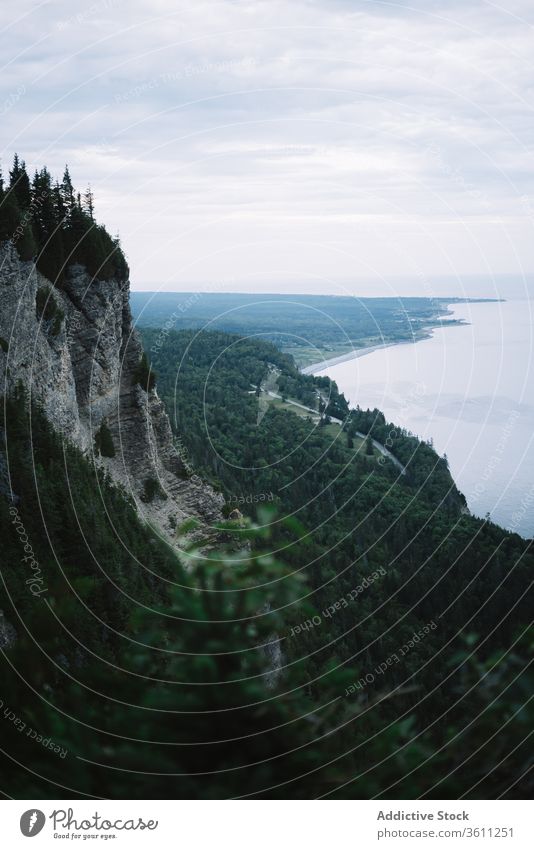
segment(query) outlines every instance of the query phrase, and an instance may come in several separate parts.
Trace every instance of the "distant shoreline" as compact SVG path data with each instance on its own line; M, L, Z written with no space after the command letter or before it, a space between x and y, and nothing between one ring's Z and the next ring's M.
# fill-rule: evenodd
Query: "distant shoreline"
M435 329L439 328L439 324L423 332L418 336L411 339L392 340L384 343L360 348L332 358L312 364L300 369L302 374L315 374L337 364L361 357L386 348L404 345L411 345L432 338ZM450 324L456 326L466 325L468 322L458 321L449 321ZM447 325L447 322L442 323Z
M393 340L380 344L354 349L346 353L326 360L311 364L300 369L301 373L306 375L313 374L323 371L332 366L358 358L386 348L404 344L413 344L432 337L435 330L447 325L456 326L469 324L464 319L445 319L434 324L423 330L417 338L409 339ZM484 299L456 299L452 301L440 299L449 306L455 306L461 303L496 303L503 302L503 299ZM447 315L454 315L451 309L445 309L436 318Z
M394 342L394 341L353 350L346 353L305 367L301 369L301 374L314 374L332 366L367 355L377 350L381 350L385 348L404 343L405 340Z

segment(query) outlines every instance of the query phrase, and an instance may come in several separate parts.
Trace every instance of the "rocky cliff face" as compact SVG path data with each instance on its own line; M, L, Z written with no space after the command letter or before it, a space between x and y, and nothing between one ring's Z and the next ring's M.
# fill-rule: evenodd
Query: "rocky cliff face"
M221 515L222 498L197 478L191 476L175 445L168 417L156 390L144 391L134 377L142 355L141 344L132 324L129 302L129 284L93 280L82 266L71 266L63 291L59 291L30 264L21 262L15 249L9 242L0 246L0 395L21 383L41 407L54 428L88 455L92 455L133 498L142 518L155 524L171 540L175 528L188 518L197 518L202 534L207 534ZM111 436L115 457L95 455L95 440L102 431L102 425Z

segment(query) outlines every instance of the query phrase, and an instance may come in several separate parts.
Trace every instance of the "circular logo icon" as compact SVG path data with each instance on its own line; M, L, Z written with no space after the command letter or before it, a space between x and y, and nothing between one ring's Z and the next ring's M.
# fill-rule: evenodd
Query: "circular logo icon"
M38 834L43 828L45 824L46 818L44 813L37 809L30 809L22 814L20 821L20 828L23 835L27 837L32 837Z

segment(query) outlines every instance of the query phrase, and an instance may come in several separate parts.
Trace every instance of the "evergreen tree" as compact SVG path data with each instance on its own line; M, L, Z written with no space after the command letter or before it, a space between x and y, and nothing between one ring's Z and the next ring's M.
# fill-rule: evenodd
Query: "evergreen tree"
M95 435L95 452L101 456L111 458L115 456L115 449L111 432L106 421L103 421L99 429Z
M65 169L62 182L60 185L61 196L66 216L66 224L68 225L76 204L75 194L68 166L65 166Z
M34 259L38 250L37 245L33 231L31 216L26 212L19 223L14 241L21 259L24 261L29 261Z
M61 186L56 180L53 190L53 202L55 210L55 218L62 228L64 228L67 220L67 210L63 198Z
M41 171L35 174L32 187L34 202L33 224L39 250L37 258L37 267L51 282L61 285L64 275L65 254L61 227L62 221L57 204L57 197L52 187L51 175L45 166Z
M13 239L16 230L20 220L20 211L15 193L10 189L5 190L2 180L2 188L0 196L0 242Z
M83 210L94 223L94 197L90 186L89 184L84 194L83 203Z
M127 279L129 271L118 237L113 239L105 228L97 224L94 215L94 198L90 185L83 197L75 192L67 165L61 183L52 184L51 176L46 167L36 172L31 185L26 170L25 163L15 156L8 189L4 186L3 177L0 184L0 241L12 240L23 260L35 259L37 267L45 276L59 287L63 285L66 269L73 263L84 265L89 273L96 279L105 280L115 279L121 281Z
M40 172L36 171L32 182L33 212L34 231L40 248L44 246L54 229L56 222L55 209L52 195L51 178L50 174L45 167Z
M28 209L31 204L32 197L29 177L26 170L26 166L24 161L20 161L16 153L14 157L13 167L10 173L10 187L14 192L17 198L18 205L21 211Z

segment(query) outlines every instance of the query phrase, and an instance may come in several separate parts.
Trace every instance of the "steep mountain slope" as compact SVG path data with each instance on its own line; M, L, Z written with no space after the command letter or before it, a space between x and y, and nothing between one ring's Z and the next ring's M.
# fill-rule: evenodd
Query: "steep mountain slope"
M105 281L95 279L80 265L69 266L61 290L50 283L31 262L22 262L13 244L6 242L0 249L0 393L8 393L21 384L44 412L52 426L88 455L92 455L132 497L142 518L155 524L171 539L174 528L190 517L196 518L205 535L220 516L220 497L191 473L175 446L168 418L163 405L144 368L141 343L132 325L129 303L129 283L112 279Z

